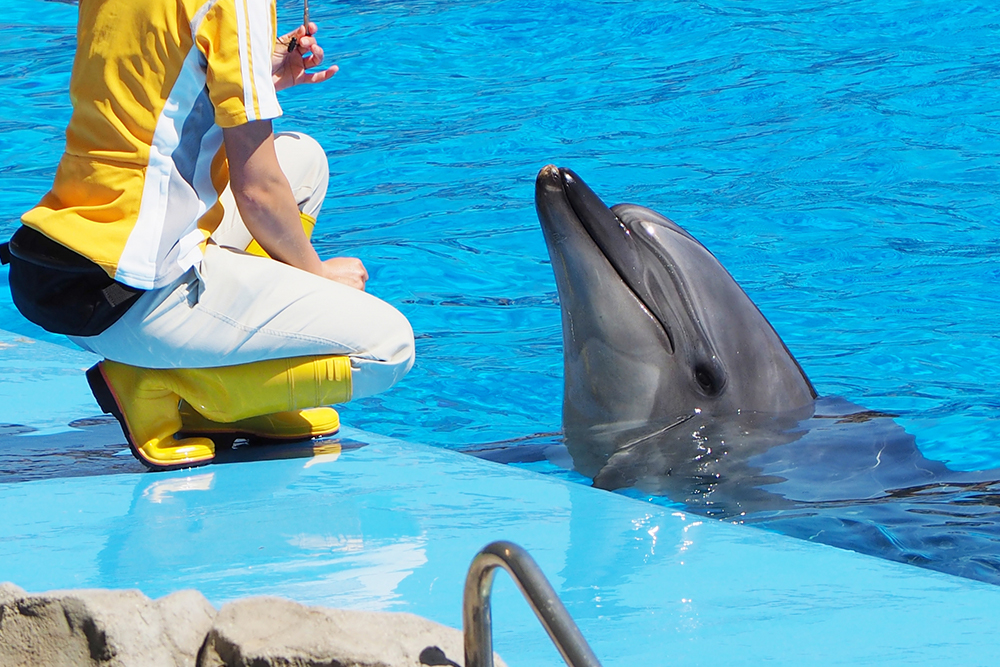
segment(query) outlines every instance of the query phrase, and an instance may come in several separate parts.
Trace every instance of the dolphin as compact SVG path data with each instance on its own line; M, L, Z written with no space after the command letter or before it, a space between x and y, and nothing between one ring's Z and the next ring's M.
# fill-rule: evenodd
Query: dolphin
M961 472L923 457L913 438L887 414L870 411L837 397L819 397L805 372L763 314L709 250L678 224L650 209L628 203L609 207L571 170L549 165L536 178L535 206L551 259L561 307L564 354L563 434L573 468L604 490L629 489L664 498L694 512L776 529L788 534L1000 584L1000 513L994 511L1000 492L1000 471Z
M621 204L609 209L572 170L543 167L536 180L536 208L550 254L560 299L564 347L564 384L563 423L566 440L576 446L573 454L578 470L596 479L598 486L633 484L637 479L604 470L613 455L623 460L636 446L636 437L661 431L685 434L701 423L741 423L790 415L799 418L810 416L817 394L797 361L760 311L716 259L702 244L670 219L637 205ZM692 457L689 451L676 456L678 465Z

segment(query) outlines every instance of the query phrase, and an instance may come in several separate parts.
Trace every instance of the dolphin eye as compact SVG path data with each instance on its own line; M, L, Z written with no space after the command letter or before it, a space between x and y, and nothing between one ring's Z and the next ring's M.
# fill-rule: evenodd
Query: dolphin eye
M719 377L715 369L710 364L700 363L695 366L694 371L694 377L696 382L703 393L707 396L712 397L718 395L723 388L724 384L723 379Z

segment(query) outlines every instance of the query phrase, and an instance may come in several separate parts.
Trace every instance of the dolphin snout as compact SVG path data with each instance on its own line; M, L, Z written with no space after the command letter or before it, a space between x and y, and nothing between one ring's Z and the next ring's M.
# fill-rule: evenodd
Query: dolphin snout
M554 165L550 164L543 167L539 172L536 178L536 190L554 193L562 193L563 188L560 169Z

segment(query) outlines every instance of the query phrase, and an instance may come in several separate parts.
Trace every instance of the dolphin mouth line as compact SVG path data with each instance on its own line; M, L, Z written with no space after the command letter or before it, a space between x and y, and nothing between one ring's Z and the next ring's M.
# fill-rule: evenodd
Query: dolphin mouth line
M642 306L651 319L660 327L670 346L669 354L673 355L676 350L676 344L672 330L640 292L634 288L611 259L608 250L591 229L591 225L602 224L591 220L591 216L582 215L573 202L573 198L569 196L568 189L576 182L574 178L567 179L567 173L562 169L558 169L560 185L562 186L562 194L568 206L575 216L580 226L607 261L622 284ZM631 238L632 232L612 210L605 205L605 207L625 235Z
M632 205L620 204L614 208L627 214L623 216L611 208L572 171L552 165L541 173L559 179L560 207L564 206L594 248L610 266L622 286L635 298L637 303L662 334L664 352L670 356L681 359L680 364L690 372L689 379L706 399L717 397L724 391L728 381L728 374L715 346L711 333L705 330L698 309L693 302L689 287L664 241L647 226L663 216L653 213L654 219L647 222L640 212L649 210ZM696 246L704 248L699 242L673 222L663 218L667 232L677 233ZM666 273L662 276L646 270L649 262L658 263ZM641 214L635 221L631 218L636 211Z

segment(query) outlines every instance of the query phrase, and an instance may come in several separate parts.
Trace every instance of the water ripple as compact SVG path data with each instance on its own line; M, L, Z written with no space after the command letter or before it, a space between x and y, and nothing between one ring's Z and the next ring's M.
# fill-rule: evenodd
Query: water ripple
M930 456L967 465L1000 466L1000 389L993 369L1000 367L995 295L1000 274L995 195L1000 179L1000 58L995 51L1000 5L944 0L758 0L601 1L501 0L358 0L316 4L311 10L341 71L330 85L288 93L279 127L303 129L321 140L331 160L331 188L316 240L322 252L362 256L373 275L371 290L398 305L418 331L419 364L397 391L344 409L346 423L450 447L558 430L561 399L561 332L553 279L532 206L534 173L550 161L574 168L611 203L626 200L656 208L689 228L723 261L775 325L821 392L843 395L869 408L900 412ZM73 4L27 0L5 7L0 48L0 178L4 187L0 230L7 232L48 187L63 146L76 15ZM300 0L279 0L279 19L288 26L299 19Z

